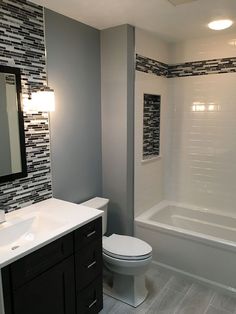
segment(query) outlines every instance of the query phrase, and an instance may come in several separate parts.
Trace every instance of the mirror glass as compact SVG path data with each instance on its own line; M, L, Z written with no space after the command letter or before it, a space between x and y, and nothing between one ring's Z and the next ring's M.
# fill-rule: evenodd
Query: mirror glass
M23 114L21 110L20 97L21 90L20 71L19 69L10 67L0 66L0 182L5 182L26 176L26 168L25 145L24 131Z

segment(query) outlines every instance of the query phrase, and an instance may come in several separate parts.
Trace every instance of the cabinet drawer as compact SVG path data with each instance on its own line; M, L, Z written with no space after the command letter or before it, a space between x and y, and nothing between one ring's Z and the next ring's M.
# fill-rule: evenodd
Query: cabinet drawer
M98 312L102 310L103 306L102 282L102 276L99 276L95 281L77 295L77 313L82 314L98 313Z
M99 217L99 218L89 223L75 231L75 251L77 251L81 248L87 246L93 241L102 237L102 217Z
M86 286L95 279L98 275L102 274L102 239L100 238L92 243L89 247L82 249L75 254L76 279L76 282L77 292Z
M69 256L73 254L73 234L69 234L49 244L11 264L10 268L12 281L12 285L13 289L16 289L25 283L31 280L40 274L56 264Z

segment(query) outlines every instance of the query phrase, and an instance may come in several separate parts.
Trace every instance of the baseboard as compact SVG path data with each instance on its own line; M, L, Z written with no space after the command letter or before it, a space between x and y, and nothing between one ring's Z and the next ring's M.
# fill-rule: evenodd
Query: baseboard
M186 272L180 269L170 266L166 264L161 263L154 261L152 261L152 264L156 265L159 267L167 269L175 273L177 273L181 275L191 279L195 281L206 285L219 291L219 292L223 292L235 297L236 295L236 289L232 287L227 286L214 281L212 281L203 277L192 274L193 273Z

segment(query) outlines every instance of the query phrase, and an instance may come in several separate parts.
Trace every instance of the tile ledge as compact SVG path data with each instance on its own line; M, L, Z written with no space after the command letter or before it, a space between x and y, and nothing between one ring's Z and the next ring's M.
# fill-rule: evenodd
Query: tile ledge
M158 155L160 156L150 157L152 158L143 159L141 160L141 164L145 164L151 162L153 162L157 160L162 159L162 156Z

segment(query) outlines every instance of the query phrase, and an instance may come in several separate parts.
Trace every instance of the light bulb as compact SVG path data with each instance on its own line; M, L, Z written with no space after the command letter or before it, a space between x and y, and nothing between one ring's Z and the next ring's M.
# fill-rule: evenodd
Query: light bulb
M231 25L232 27L233 21L228 19L224 19L222 20L217 20L213 21L208 24L208 27L213 30L221 30L229 28Z

